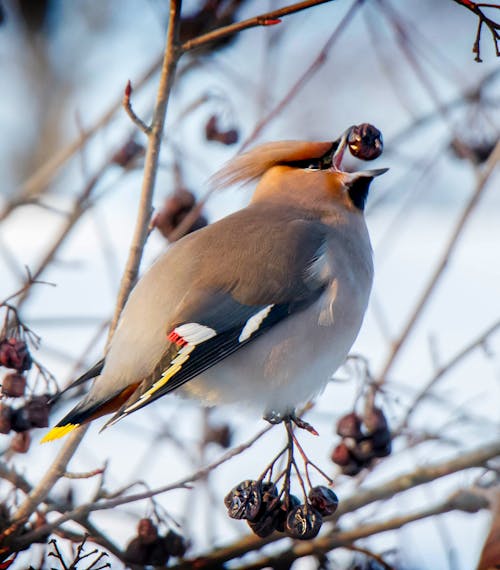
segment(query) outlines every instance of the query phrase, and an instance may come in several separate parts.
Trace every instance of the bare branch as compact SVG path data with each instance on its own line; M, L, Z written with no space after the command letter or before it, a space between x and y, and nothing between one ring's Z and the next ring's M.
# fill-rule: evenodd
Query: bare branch
M384 521L359 526L354 529L345 531L334 531L328 535L312 541L295 542L292 547L274 556L269 556L249 565L242 566L240 570L257 570L269 567L274 567L279 562L292 562L303 557L326 553L337 548L347 547L357 540L387 531L398 529L408 524L455 510L470 512L475 512L488 506L487 501L481 496L467 491L463 491L458 494L454 494L446 500L428 508L410 514L392 518ZM218 562L203 565L204 570L218 567ZM176 570L187 569L183 563L172 568ZM462 500L469 504L463 505ZM385 567L390 567L384 563Z
M484 25L488 28L492 36L493 41L497 57L500 56L499 42L500 40L500 24L485 15L481 8L485 8L500 9L499 4L483 3L478 3L471 0L453 0L458 4L473 12L478 18L478 27L472 51L476 54L475 61L478 62L482 62L480 55L480 46L482 27Z
M165 53L151 128L149 132L140 205L135 229L129 255L118 295L115 313L110 328L110 336L114 333L118 320L129 294L135 283L148 233L148 229L152 211L152 201L158 166L158 162L164 127L168 101L179 55L179 51L177 46L179 29L181 0L171 0L170 7L170 16Z
M253 17L246 20L222 27L197 37L182 44L182 49L184 52L193 50L212 42L229 36L241 31L255 27L274 25L280 23L279 18L305 10L312 7L333 1L334 0L307 0Z

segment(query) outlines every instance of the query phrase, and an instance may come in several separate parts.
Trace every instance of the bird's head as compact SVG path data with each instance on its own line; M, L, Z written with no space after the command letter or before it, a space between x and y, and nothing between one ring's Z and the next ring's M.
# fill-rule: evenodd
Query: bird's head
M342 170L342 158L347 147L353 155L369 161L382 153L382 138L374 133L373 129L380 134L373 126L368 129L362 124L358 127L351 127L335 142L283 141L264 144L236 157L211 178L212 184L220 188L241 184L260 179L251 201L277 200L295 203L307 208L317 208L329 202L341 203L347 208L363 211L372 179L386 172L388 168L350 172Z

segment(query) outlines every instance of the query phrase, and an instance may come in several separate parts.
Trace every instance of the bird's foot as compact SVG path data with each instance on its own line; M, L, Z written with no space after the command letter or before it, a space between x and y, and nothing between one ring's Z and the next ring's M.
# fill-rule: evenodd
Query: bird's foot
M286 413L275 411L277 410L269 410L264 413L263 418L266 421L274 425L278 424L284 421L290 416L290 412L284 412Z
M263 419L274 425L278 424L282 422L293 422L298 428L303 429L316 436L319 435L318 431L309 423L300 417L296 415L295 411L278 412L275 410L271 410L264 413Z

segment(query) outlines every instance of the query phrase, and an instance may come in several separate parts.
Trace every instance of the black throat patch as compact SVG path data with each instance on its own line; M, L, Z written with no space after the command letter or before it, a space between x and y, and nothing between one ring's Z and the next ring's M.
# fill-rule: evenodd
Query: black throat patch
M364 211L365 205L369 190L370 185L374 177L366 176L360 176L353 181L349 186L348 193L353 204L357 208L362 211Z

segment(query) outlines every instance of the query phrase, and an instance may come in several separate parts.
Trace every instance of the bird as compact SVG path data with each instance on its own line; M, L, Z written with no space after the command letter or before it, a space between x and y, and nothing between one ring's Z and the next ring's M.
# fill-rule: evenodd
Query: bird
M233 404L258 411L273 423L295 416L295 408L318 395L345 359L360 330L373 282L372 248L363 213L371 182L388 168L350 172L341 169L345 148L359 151L360 136L353 137L356 127L350 127L336 141L316 142L291 140L265 143L237 156L212 177L212 184L218 188L258 181L248 206L186 236L172 244L140 278L129 297L105 357L72 384L77 385L94 377L90 390L76 406L46 434L42 441L52 441L99 417L113 413L102 430L174 390L199 400L205 405ZM381 152L381 135L366 140L373 150L370 159Z

